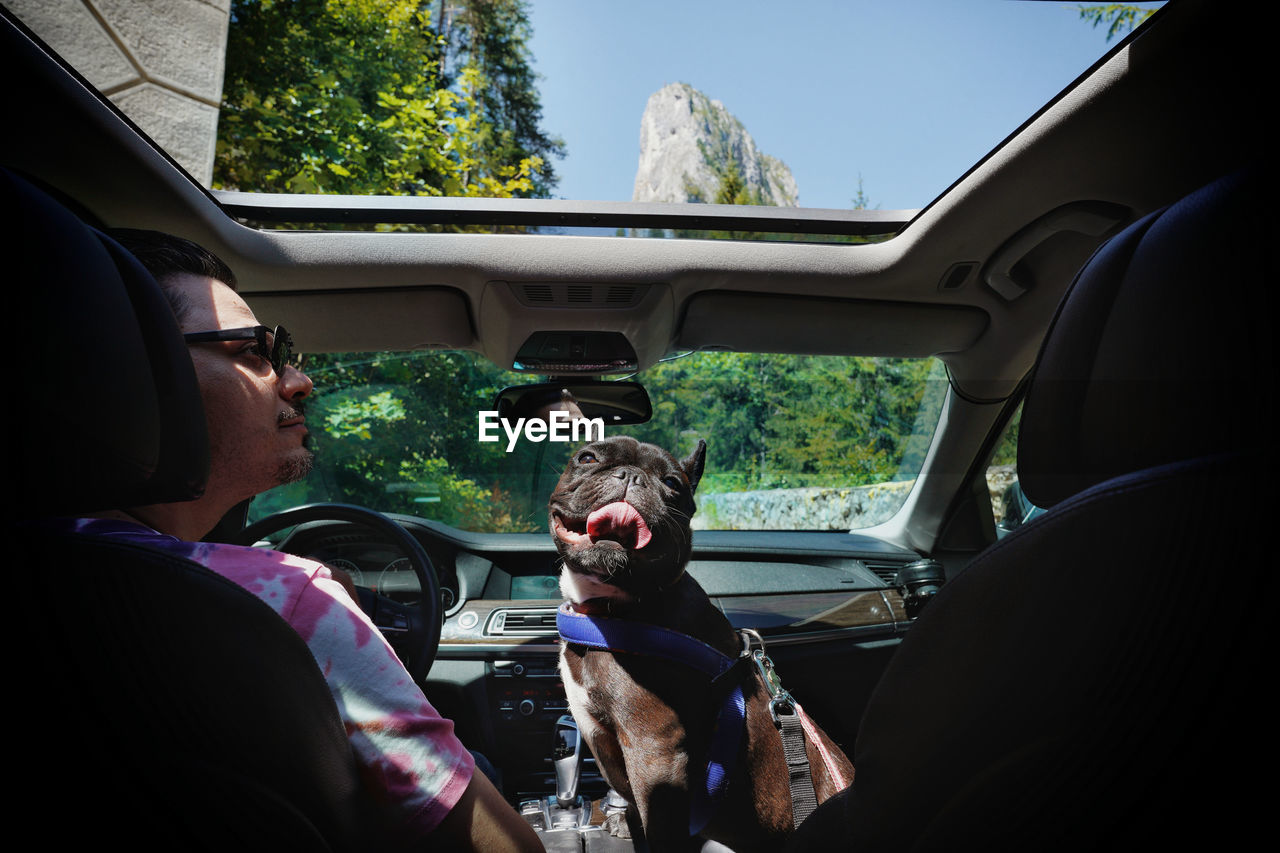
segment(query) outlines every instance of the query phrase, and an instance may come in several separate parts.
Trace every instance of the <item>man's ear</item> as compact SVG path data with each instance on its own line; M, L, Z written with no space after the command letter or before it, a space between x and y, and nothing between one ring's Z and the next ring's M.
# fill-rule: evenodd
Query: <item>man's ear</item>
M706 441L699 439L697 446L691 454L679 463L690 483L691 492L695 491L703 473L706 453Z

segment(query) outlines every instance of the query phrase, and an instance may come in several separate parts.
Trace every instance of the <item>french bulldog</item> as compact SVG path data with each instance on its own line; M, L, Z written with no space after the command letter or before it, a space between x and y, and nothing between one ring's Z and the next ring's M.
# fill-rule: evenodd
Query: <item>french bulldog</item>
M582 446L572 456L549 501L550 527L563 563L559 587L573 612L651 623L693 637L731 658L739 657L744 642L686 568L693 547L690 520L695 510L694 494L704 469L706 445L703 441L682 461L660 448L628 437L612 437ZM693 788L700 784L724 688L694 668L643 654L619 653L565 641L559 665L570 709L608 784L631 804L632 818L637 819L652 850L696 849L702 842L689 836ZM769 710L769 694L760 676L748 668L739 679L746 702L745 732L724 792L699 835L737 851L778 850L793 829L789 775L781 738ZM825 734L807 720L805 744L818 803L842 789L854 775L851 763ZM615 835L628 835L625 821L613 819L606 828Z

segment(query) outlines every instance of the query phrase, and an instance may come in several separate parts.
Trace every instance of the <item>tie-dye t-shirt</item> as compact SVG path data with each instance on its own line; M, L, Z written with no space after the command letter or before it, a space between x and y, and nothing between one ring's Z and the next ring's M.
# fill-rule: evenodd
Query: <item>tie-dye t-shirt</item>
M452 721L441 718L423 695L386 641L325 566L304 558L265 549L219 544L186 542L131 522L101 519L70 519L55 523L58 528L142 544L192 560L249 590L279 613L306 642L324 674L367 779L379 786L404 814L410 833L427 833L436 827L461 797L471 778L475 760L455 736Z

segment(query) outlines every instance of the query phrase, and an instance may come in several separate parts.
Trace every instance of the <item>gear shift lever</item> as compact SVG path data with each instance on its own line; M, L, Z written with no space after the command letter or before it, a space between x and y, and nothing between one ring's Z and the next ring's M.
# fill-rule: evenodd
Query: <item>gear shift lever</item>
M579 781L584 754L580 733L576 722L571 715L562 715L555 725L552 757L555 770L557 804L563 808L573 808L577 802Z
M578 795L585 748L576 722L570 714L560 716L555 725L552 755L556 784L556 794L535 800L522 801L520 805L521 815L536 829L551 850L549 839L553 836L563 842L562 831L573 831L575 844L580 845L581 841L576 839L577 833L589 827L592 811L591 801ZM572 846L575 851L580 846Z

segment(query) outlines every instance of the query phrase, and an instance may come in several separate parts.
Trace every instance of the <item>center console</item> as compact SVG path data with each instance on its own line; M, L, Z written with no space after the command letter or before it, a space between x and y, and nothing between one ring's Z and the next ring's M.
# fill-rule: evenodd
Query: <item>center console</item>
M491 659L486 666L486 691L498 754L502 756L509 790L515 790L521 797L543 794L553 789L555 784L552 750L557 722L569 712L564 687L558 672L558 658L555 654L523 655ZM596 769L594 759L586 757L580 782L583 790L602 796L607 786Z
M559 652L556 613L560 601L551 599L482 599L466 601L442 628L441 653L455 659L484 660L483 690L472 696L484 703L483 714L492 725L493 755L500 756L505 791L510 799L541 797L554 790L555 782L551 751L558 720L570 712L558 668ZM591 798L603 797L608 788L588 753L582 766L580 789Z
M615 823L627 826L627 802L611 790L600 797L593 798L583 793L581 786L586 761L587 749L574 718L564 713L553 723L550 756L552 767L553 793L522 799L518 805L521 816L534 828L547 851L587 851L591 853L634 853L634 845L629 836L620 838L608 831L606 823Z
M631 840L611 836L605 828L606 820L626 822L626 802L607 788L569 710L564 687L559 675L557 654L523 654L493 658L486 663L486 689L498 750L503 760L508 791L516 794L519 812L535 828L548 851L595 851L609 853L634 850Z

